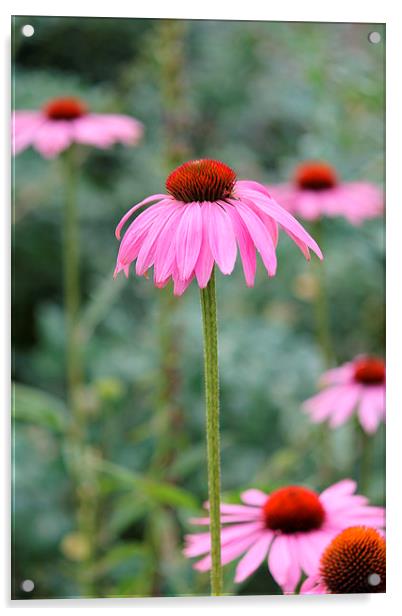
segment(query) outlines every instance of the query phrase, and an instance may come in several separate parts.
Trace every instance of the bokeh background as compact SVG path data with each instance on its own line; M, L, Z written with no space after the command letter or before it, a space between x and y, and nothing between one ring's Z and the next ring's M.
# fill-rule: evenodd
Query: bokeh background
M146 129L141 143L132 149L119 146L103 151L82 147L79 186L81 293L80 331L86 376L79 399L85 422L80 509L71 469L76 453L68 437L70 416L65 391L63 284L61 252L64 188L59 161L46 161L30 149L14 161L13 254L13 372L14 388L13 507L13 597L20 598L95 596L164 596L208 594L208 575L195 573L181 552L190 515L198 514L207 495L203 399L202 344L198 290L194 283L181 299L154 288L150 279L111 279L118 248L113 229L129 205L163 189L165 177L174 165L194 157L220 158L235 169L240 178L251 178L267 184L286 180L299 160L321 158L334 164L344 180L384 181L384 43L369 44L369 31L385 32L379 24L278 23L41 17L13 18L13 104L15 109L37 109L50 98L71 94L85 99L93 111L125 113L140 119ZM353 421L335 431L311 425L299 406L313 392L326 363L317 339L314 307L316 292L314 264L306 263L293 243L282 234L278 250L279 267L276 278L268 280L260 265L254 289L246 288L239 265L231 277L218 276L220 346L223 498L236 502L240 490L253 486L267 490L297 482L318 490L339 479L353 476L374 504L384 504L384 428L370 440L370 457L363 470L361 433ZM335 356L339 363L363 352L384 355L384 220L377 219L355 228L342 218L322 220L321 242ZM234 564L225 567L225 592L237 594L274 594L280 591L264 567L241 586L232 584ZM35 27L35 36L26 39L20 31L27 22ZM20 585L26 579L34 580L35 590L24 594Z

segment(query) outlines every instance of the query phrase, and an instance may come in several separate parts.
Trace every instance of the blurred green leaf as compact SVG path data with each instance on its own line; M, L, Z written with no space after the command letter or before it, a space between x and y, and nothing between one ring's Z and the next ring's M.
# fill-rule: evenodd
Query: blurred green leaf
M67 429L67 410L63 401L43 391L20 384L13 384L13 418L18 421L24 421L46 428L55 432L62 433Z
M118 567L137 556L142 560L149 558L149 549L145 544L137 542L126 542L124 543L114 545L105 555L99 558L96 564L90 572L92 575L101 576L112 572Z
M131 492L113 500L113 510L107 524L108 534L114 536L118 535L128 527L146 514L150 507L149 501L138 496L134 498Z
M97 470L106 474L113 478L119 486L141 491L153 500L157 502L169 505L173 507L185 507L191 509L197 508L198 504L197 501L192 494L183 489L171 484L148 479L132 471L100 459L97 463Z

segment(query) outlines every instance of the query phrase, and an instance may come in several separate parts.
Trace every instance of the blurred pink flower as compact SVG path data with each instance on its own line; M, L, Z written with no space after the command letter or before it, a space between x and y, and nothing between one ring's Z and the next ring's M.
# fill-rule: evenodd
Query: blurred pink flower
M306 579L301 588L301 594L334 594L357 593L385 593L386 581L386 544L385 539L380 532L372 528L358 526L348 528L335 537L323 551L316 571Z
M254 572L268 556L268 567L274 579L286 594L294 592L300 580L303 570L308 576L316 572L320 556L325 547L341 530L350 526L363 524L369 526L383 528L385 521L383 508L370 506L366 497L354 494L357 484L348 478L329 487L319 495L306 487L292 486L281 488L268 495L259 490L251 489L240 494L244 505L221 504L221 522L223 526L221 537L222 552L221 557L223 566L244 554L236 569L235 582L242 582ZM185 556L190 557L204 556L193 567L199 571L208 571L211 566L210 545L210 532L186 535ZM195 525L209 525L209 517L190 520Z
M303 407L315 424L328 419L330 426L334 428L346 422L352 414L356 410L360 422L364 430L371 435L376 431L381 421L385 419L385 364L383 360L377 358L360 356L351 361L337 368L329 370L322 375L320 382L326 387L319 393L304 402Z
M360 225L364 220L380 216L383 210L383 198L382 191L374 184L367 182L340 182L336 172L328 163L316 161L306 161L296 168L292 182L283 184L269 186L269 190L273 198L277 200L289 211L307 220L315 220L324 216L344 216L351 224Z
M67 97L55 99L49 102L40 111L15 111L13 115L12 129L13 154L17 154L32 145L44 158L53 158L66 149L74 142L91 145L102 149L107 148L117 142L121 142L128 145L135 145L141 137L143 132L143 125L137 120L128 116L116 114L97 114L89 112L86 105L77 98Z
M187 162L172 172L167 179L166 187L169 194L156 194L148 197L130 209L121 220L116 229L116 236L119 240L121 229L134 212L147 203L156 202L131 223L122 239L118 255L115 275L123 270L128 277L130 265L136 259L136 274L143 275L154 265L154 282L157 287L164 287L171 278L174 282L174 294L181 295L195 277L200 288L206 287L210 278L213 266L217 264L223 274L228 275L233 271L237 254L237 244L240 252L245 279L248 286L253 286L256 269L256 248L270 277L275 275L277 266L276 249L278 237L278 223L301 250L306 258L310 258L309 247L322 259L322 253L316 242L292 216L272 199L266 189L259 183L252 181L239 181L231 168L221 162L207 159Z

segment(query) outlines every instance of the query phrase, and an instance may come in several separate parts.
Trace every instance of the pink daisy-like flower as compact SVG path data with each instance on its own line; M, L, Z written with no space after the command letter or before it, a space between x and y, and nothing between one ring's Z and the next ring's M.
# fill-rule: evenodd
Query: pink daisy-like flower
M302 585L300 594L334 594L357 593L384 593L386 588L386 542L382 534L373 528L358 526L345 529L333 539L323 552L316 572L308 577Z
M186 162L171 173L166 182L167 194L155 194L145 199L130 209L121 220L116 229L116 236L119 240L122 228L135 211L145 205L154 202L132 222L126 231L120 245L115 274L123 270L128 277L130 265L136 259L136 275L144 275L150 267L154 266L154 282L157 287L163 287L172 279L174 283L174 294L181 295L195 277L201 289L207 286L215 262L225 276L233 271L239 247L245 279L248 286L253 286L256 269L256 250L258 251L269 276L275 276L277 266L276 249L279 225L297 245L308 260L310 247L321 259L323 254L317 244L296 219L273 200L265 187L255 181L237 180L235 172L222 162L207 159Z
M13 115L13 153L17 154L32 145L44 158L53 158L66 149L74 142L91 145L102 149L107 148L117 142L121 142L128 145L135 145L143 134L143 125L137 120L128 116L116 114L98 114L90 112L85 104L77 98L68 97L51 100L39 111L15 111Z
M286 594L294 592L301 578L302 572L311 575L315 573L323 550L326 546L342 529L356 525L364 525L381 528L385 525L384 508L370 506L366 497L354 494L357 484L348 478L331 486L319 494L305 487L291 486L278 489L269 495L259 490L251 489L240 494L244 505L221 504L221 522L223 526L221 534L221 560L224 565L243 555L236 569L235 582L241 582L248 578L268 557L268 567L274 579ZM204 556L193 567L199 571L208 571L211 567L210 542L210 532L186 535L185 556L190 557ZM209 517L190 520L195 525L209 525Z
M381 421L385 419L385 393L386 389L385 380L385 364L383 360L373 357L360 357L324 373L319 382L326 387L320 392L303 403L303 407L315 424L329 419L329 425L334 428L346 422L356 409L360 423L367 433L372 434L376 431Z
M383 196L381 190L374 184L367 182L341 182L335 169L327 163L318 161L307 161L298 166L290 183L269 186L269 190L272 196L291 212L302 217L307 220L315 220L325 216L331 217L338 216L344 216L351 224L360 225L364 220L380 216L383 210Z

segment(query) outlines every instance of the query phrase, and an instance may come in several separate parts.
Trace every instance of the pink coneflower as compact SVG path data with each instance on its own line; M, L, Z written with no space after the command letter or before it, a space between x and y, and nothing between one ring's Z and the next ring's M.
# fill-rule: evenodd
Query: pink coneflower
M134 220L126 231L120 245L115 274L122 270L128 275L130 264L136 259L136 273L143 276L149 268L154 267L154 284L163 288L171 278L174 282L174 294L181 295L195 277L200 288L206 288L215 262L223 274L229 275L234 268L238 246L242 262L245 279L248 286L253 286L256 269L256 250L258 251L269 276L275 276L277 266L276 249L278 237L278 224L293 240L309 260L309 247L322 259L322 254L317 244L296 219L273 200L267 190L255 181L237 180L235 172L222 162L211 160L194 160L183 164L170 174L166 182L167 194L156 194L146 198L128 211L117 226L116 235L119 240L122 227L137 209L148 203L156 202Z
M269 186L269 190L272 196L291 212L302 217L307 220L315 220L324 216L343 216L351 223L357 225L367 219L379 216L383 210L383 197L379 188L375 185L368 182L341 182L335 169L327 163L318 161L306 161L298 166L290 183Z
M360 526L348 528L335 537L322 553L317 571L306 579L301 588L301 594L334 594L357 593L384 593L386 588L386 543L384 537L374 529Z
M317 423L328 420L331 427L336 427L346 422L352 414L356 410L360 422L364 430L371 435L376 431L380 422L385 419L385 364L383 360L373 357L357 357L353 361L346 363L339 367L328 371L321 376L321 383L326 387L319 393L306 401L303 406L310 416L313 422Z
M107 148L117 142L132 145L136 144L142 135L143 127L139 121L131 117L118 114L98 114L90 112L86 104L77 98L68 97L51 100L39 111L15 111L13 115L13 153L17 154L32 145L43 156L47 158L53 158L66 149L74 142L91 145L100 148Z
M278 489L269 495L255 489L248 490L240 495L244 505L221 504L221 522L224 527L221 534L222 556L222 564L226 564L245 554L236 567L235 582L242 582L256 570L268 556L268 567L273 577L285 592L294 592L300 580L303 571L308 575L316 572L319 559L325 546L344 528L361 524L380 528L384 526L384 508L370 506L366 497L354 494L357 484L348 478L333 485L319 494L305 487L291 486ZM187 557L205 556L193 566L199 571L207 571L211 568L210 545L210 533L205 533L187 535L184 553ZM191 520L194 524L209 525L209 517Z

